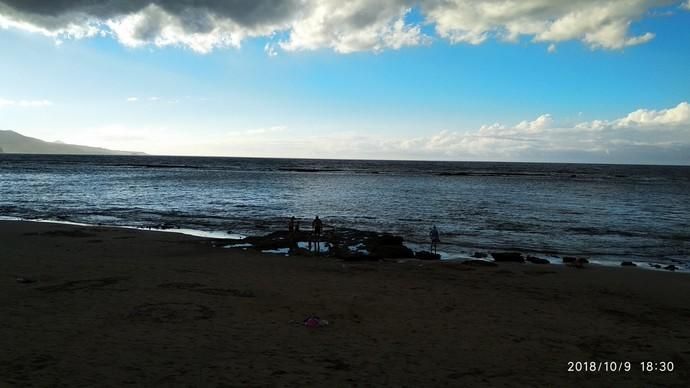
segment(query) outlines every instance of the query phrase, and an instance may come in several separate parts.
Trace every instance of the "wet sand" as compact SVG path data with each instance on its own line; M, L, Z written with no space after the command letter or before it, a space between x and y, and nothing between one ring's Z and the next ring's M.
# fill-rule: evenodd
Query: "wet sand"
M248 251L214 248L209 240L170 233L9 221L0 221L0 386L74 387L89 386L181 387L260 386L686 386L690 380L690 275L629 268L590 267L583 269L552 265L500 264L496 267L474 267L457 263L406 262L348 263L333 259L263 255ZM568 361L631 361L631 372L568 372ZM673 361L674 372L641 372L640 361ZM311 313L329 321L329 326L310 330L298 323Z

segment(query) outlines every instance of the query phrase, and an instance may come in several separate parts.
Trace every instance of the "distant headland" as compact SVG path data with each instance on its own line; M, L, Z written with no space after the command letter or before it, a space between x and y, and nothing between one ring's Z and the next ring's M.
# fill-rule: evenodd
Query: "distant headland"
M62 154L85 155L147 155L142 152L111 150L104 148L67 144L59 142L50 142L22 135L16 132L8 130L0 130L0 153L35 154Z

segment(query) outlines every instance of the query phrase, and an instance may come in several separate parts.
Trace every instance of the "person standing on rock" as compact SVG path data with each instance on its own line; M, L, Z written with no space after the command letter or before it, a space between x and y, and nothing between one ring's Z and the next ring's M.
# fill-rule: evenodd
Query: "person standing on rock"
M322 221L320 220L318 214L313 221L312 224L313 233L312 237L314 241L316 251L320 251L320 238L322 231Z
M292 216L289 221L288 227L288 231L291 235L295 230L295 218L296 217Z
M292 216L289 221L288 226L288 237L290 245L290 249L292 250L297 248L296 237L296 232L298 228L298 224L296 224L296 221L294 216Z
M431 246L430 249L432 253L436 254L437 252L437 244L440 243L440 239L438 230L435 225L433 225L429 233L430 238L431 242Z

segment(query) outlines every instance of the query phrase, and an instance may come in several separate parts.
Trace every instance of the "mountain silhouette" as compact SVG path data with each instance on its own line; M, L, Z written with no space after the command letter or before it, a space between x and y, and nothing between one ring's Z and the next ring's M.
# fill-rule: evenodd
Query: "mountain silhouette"
M0 130L0 153L40 154L54 154L99 155L146 155L142 152L112 150L104 148L68 144L60 142L50 142L22 135L16 132L8 130Z

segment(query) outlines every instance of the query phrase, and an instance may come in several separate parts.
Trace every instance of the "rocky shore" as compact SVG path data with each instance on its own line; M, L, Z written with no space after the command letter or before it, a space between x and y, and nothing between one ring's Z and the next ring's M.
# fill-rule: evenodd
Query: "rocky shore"
M440 260L442 255L424 250L414 250L406 246L403 237L393 234L359 230L348 228L328 229L320 236L318 248L310 231L289 232L285 231L277 231L264 235L246 237L232 244L227 244L225 240L215 240L216 245L232 248L251 249L266 253L276 253L291 256L310 256L329 257L343 260L347 262L409 259L426 260ZM583 268L591 263L589 258L576 256L551 257L551 260L526 253L514 251L477 251L472 254L473 260L465 260L468 265L486 265L480 262L499 263L527 263L540 265L553 264L562 264L578 268ZM663 265L654 263L646 263L647 268L660 269L670 271L680 270L679 266L672 264ZM638 267L636 263L624 260L620 262L620 266L627 267Z

